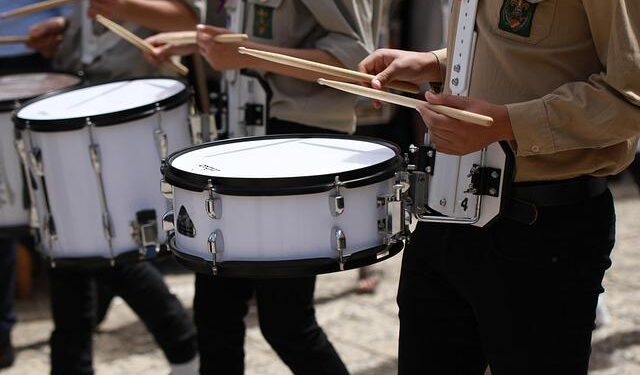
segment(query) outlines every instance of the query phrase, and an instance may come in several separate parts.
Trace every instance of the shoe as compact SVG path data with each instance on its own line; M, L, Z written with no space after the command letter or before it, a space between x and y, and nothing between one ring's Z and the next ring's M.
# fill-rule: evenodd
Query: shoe
M193 359L187 362L179 364L171 363L171 371L169 375L197 375L199 367L199 357L197 354Z
M0 333L0 369L8 368L12 366L15 360L14 348L11 343L10 333Z

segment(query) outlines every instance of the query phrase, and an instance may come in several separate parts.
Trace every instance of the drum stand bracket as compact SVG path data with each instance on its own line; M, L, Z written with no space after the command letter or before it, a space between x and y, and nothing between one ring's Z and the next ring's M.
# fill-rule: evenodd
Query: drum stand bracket
M393 244L400 240L404 240L406 236L407 220L407 215L405 215L405 197L410 185L404 179L409 177L398 175L397 182L393 187L393 193L389 195L377 196L377 207L382 211L381 216L378 220L378 231L383 237L384 243L388 245Z

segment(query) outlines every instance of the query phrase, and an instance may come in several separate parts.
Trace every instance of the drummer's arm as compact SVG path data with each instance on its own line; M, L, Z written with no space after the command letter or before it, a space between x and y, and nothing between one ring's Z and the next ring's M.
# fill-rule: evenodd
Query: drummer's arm
M128 21L142 26L155 31L174 31L194 29L199 20L194 6L190 6L197 1L177 0L91 0L89 11L89 16L94 17L97 13L109 18L124 21Z

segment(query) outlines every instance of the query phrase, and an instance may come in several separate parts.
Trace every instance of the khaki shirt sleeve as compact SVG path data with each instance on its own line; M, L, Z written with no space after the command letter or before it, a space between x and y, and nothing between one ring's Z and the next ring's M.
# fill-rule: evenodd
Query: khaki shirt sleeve
M436 57L438 61L440 70L441 81L443 84L446 80L447 65L448 59L447 55L448 51L446 48L438 50L432 51L431 51Z
M377 42L377 24L380 19L380 0L345 0L329 1L303 0L321 27L327 31L326 35L318 39L315 43L315 47L329 53L338 59L347 68L356 70L359 63L373 51Z
M525 156L554 153L571 150L591 148L600 148L616 144L637 136L640 131L640 31L640 2L619 0L583 0L584 7L590 23L591 34L602 66L602 72L591 75L586 81L566 83L544 97L526 102L507 105L517 145L518 156Z

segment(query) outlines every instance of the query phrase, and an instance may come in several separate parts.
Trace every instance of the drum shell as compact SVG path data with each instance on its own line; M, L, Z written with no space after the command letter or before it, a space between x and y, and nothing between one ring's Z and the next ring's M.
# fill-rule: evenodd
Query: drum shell
M217 232L222 235L222 245L218 250L216 262L245 261L291 261L307 259L338 259L334 231L341 228L346 238L346 248L343 255L349 256L358 252L383 246L383 237L378 231L378 220L381 214L377 204L377 197L390 194L396 177L369 185L353 188L342 188L341 193L345 202L344 213L335 217L331 210L332 191L313 194L269 196L245 196L217 195L221 215L219 219L210 219L205 208L206 192L200 193L174 187L173 197L175 236L176 248L181 252L209 262L214 258L207 248L210 234ZM189 237L178 230L179 213L182 207L186 209L195 227L195 237Z
M160 174L161 157L157 146L155 132L161 117L161 128L167 136L169 153L190 145L188 117L188 104L184 103L170 110L124 123L110 126L92 127L93 138L100 148L101 166L106 199L113 230L113 255L117 256L136 249L138 245L131 235L130 224L136 217L136 211L154 209L158 220L159 241L164 241L164 233L159 225L162 214L167 209L167 202L158 189ZM43 247L48 256L55 258L111 258L109 245L104 233L98 181L92 165L89 150L90 140L88 126L77 130L54 132L28 132L32 143L41 149L43 169L46 179L46 188L58 236L51 248L42 232ZM39 219L43 223L46 210L43 194L37 194Z
M21 162L15 148L14 143L15 138L13 124L11 120L11 112L8 111L4 112L0 112L0 174L5 174L13 195L13 200L2 203L0 201L0 235L13 233L16 231L26 231L29 226L29 213L25 198L24 181ZM8 196L0 196L0 200L8 198ZM2 184L2 176L0 176L0 184Z

